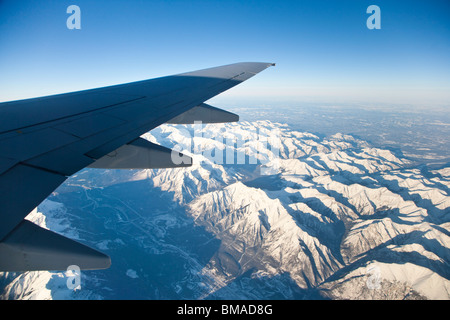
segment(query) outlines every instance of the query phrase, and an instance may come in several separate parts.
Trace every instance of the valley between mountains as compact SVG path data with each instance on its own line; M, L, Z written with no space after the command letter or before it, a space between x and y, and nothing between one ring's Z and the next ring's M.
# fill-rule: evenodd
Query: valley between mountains
M416 166L399 151L375 148L367 142L349 135L339 134L323 137L310 133L294 131L289 126L268 121L199 126L163 125L142 136L151 141L193 156L194 164L189 168L152 170L111 170L85 169L74 175L27 217L41 225L91 246L111 256L111 269L83 272L82 289L73 292L66 287L66 275L62 272L5 273L0 276L1 298L6 299L443 299L450 299L450 167Z

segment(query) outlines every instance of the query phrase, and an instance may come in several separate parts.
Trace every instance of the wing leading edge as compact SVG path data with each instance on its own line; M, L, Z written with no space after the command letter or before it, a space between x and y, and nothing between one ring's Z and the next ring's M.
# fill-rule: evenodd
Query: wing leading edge
M246 80L274 64L249 62L233 64L170 76L101 88L12 102L0 103L0 271L61 270L70 265L77 265L82 269L101 269L110 267L110 258L102 253L37 226L24 219L27 215L71 175L86 167L101 168L154 168L183 167L191 164L189 156L179 165L172 163L169 156L171 150L138 138L143 134L164 123L192 123L197 120L206 123L238 121L238 116L208 105L204 102Z

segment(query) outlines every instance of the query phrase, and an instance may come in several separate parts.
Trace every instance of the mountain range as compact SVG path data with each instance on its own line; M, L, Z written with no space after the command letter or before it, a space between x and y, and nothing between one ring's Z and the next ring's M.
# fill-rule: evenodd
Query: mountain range
M42 226L94 247L112 257L112 267L106 270L82 271L81 289L74 291L67 288L67 273L48 271L0 274L0 297L6 299L302 299L450 299L450 167L446 165L437 166L417 165L403 155L400 150L376 148L359 138L344 134L326 136L296 131L287 125L266 121L242 122L237 123L200 125L163 125L142 136L150 141L182 152L194 158L192 167L177 169L128 170L84 169L70 178L26 218Z

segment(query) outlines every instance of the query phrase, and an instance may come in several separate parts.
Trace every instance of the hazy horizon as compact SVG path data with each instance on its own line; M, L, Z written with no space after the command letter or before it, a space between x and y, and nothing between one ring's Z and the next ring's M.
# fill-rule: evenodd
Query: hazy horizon
M276 67L225 93L220 97L252 100L269 99L313 100L374 102L444 105L450 101L450 25L448 17L450 4L442 1L349 1L332 2L318 1L260 1L256 3L237 1L126 1L93 1L78 0L69 2L1 1L0 6L0 42L4 44L0 52L0 88L0 101L9 101L100 87L158 77L243 61L276 62ZM372 16L365 11L372 3L380 7L381 29L368 29L366 22ZM80 29L68 29L66 22L72 16L65 11L73 3L80 8Z

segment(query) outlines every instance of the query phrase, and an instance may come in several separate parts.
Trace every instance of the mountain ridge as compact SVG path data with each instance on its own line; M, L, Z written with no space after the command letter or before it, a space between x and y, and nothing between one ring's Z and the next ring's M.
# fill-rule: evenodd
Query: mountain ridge
M144 135L150 141L172 148L176 146L184 153L194 158L194 166L183 169L146 170L118 172L114 170L82 170L38 208L54 223L49 225L63 233L71 232L80 239L88 238L110 254L134 241L118 230L126 226L138 233L139 245L136 250L152 257L157 265L165 262L164 254L180 254L175 263L184 264L181 278L167 275L173 282L143 290L143 296L150 298L238 299L295 298L368 299L450 299L449 267L450 253L450 167L430 169L417 168L400 153L372 147L367 142L349 135L337 134L326 137L291 130L288 126L265 121L216 125L194 126L164 125ZM95 221L105 224L109 240L77 232L71 225L82 224L83 219L74 217L74 204L62 205L50 204L76 196L83 201L85 207L95 211ZM134 281L148 281L148 272L137 260L134 265L128 265L121 274ZM110 296L109 292L100 289L97 283L106 281L105 273L91 279L92 289L85 289L87 296ZM151 192L151 198L144 201L129 185L134 182L141 192ZM103 206L117 212L120 221L100 210ZM155 266L162 275L149 277L161 282L166 272ZM115 209L100 198L108 197L115 202ZM64 210L71 221L58 220ZM24 289L17 289L17 296L25 299ZM14 296L13 290L8 289L2 298ZM61 283L51 296L63 290Z

